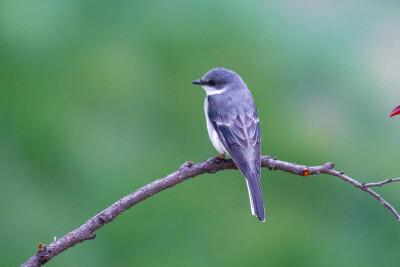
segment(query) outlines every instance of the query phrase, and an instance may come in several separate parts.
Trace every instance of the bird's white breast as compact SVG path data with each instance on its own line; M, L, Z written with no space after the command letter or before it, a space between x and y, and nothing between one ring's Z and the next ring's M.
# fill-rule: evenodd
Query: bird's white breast
M223 144L220 140L218 135L213 126L208 116L208 97L206 97L205 100L204 107L206 119L208 133L209 135L209 137L213 145L218 152L222 154L228 153L225 148Z

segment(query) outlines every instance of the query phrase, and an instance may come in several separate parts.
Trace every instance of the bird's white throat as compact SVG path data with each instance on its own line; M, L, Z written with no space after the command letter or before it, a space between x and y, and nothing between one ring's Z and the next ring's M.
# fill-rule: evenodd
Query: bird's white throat
M224 93L227 89L226 87L222 88L221 90L217 90L211 87L203 85L204 86L202 86L204 90L205 90L207 95L216 95Z

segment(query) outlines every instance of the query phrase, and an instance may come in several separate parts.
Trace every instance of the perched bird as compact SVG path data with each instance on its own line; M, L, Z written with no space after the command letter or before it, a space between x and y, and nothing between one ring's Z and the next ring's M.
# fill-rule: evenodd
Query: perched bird
M205 74L203 78L194 81L193 84L202 86L206 92L206 96L204 106L208 132L211 141L217 151L225 156L225 153L229 154L246 179L250 200L252 214L258 217L259 221L265 221L265 213L262 193L260 185L261 163L260 140L261 138L259 120L257 110L252 96L246 85L238 74L230 70L223 68L214 68Z
M396 115L400 114L400 106L396 107L395 110L394 108L390 114L390 117L392 117Z

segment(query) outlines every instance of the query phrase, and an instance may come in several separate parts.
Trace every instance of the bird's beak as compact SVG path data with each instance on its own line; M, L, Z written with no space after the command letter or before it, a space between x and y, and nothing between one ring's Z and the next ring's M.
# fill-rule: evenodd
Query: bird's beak
M200 79L193 81L192 84L198 85L202 85L203 84L203 80L201 79Z
M394 108L390 114L390 117L392 117L396 115L400 114L400 106L396 107L395 110Z

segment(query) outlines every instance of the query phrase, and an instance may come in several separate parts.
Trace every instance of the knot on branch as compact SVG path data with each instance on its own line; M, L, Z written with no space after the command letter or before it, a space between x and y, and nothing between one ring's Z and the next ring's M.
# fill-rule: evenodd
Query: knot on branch
M310 175L310 170L307 168L306 168L302 170L302 176L304 176L305 177Z
M186 168L189 168L193 165L193 161L188 161L184 163L179 167L178 171L179 170L180 171Z
M324 167L331 170L335 167L335 164L331 162L329 162L325 164Z
M41 243L39 243L39 249L37 253L36 254L37 259L40 264L44 264L49 260L51 255L51 251L47 249L47 246L45 245L43 245L43 248Z

